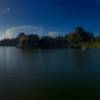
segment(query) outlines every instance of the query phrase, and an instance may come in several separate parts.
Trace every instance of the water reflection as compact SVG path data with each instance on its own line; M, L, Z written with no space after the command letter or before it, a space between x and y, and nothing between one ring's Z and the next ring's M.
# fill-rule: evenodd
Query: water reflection
M71 55L73 64L75 67L74 71L76 69L77 70L81 70L82 66L83 68L85 64L88 60L91 55L91 50L83 50L85 51L79 50L72 50Z
M0 91L7 99L12 97L13 94L13 99L15 100L15 96L17 98L22 98L20 99L27 98L26 100L29 100L29 98L39 99L39 95L42 99L47 96L46 100L49 98L53 99L53 97L59 96L62 94L66 94L78 95L79 92L84 95L86 91L90 92L91 89L91 94L98 91L95 91L98 89L99 92L100 88L100 61L100 50L94 49L88 49L84 51L80 50L63 49L61 50L22 50L14 48L4 47L5 48L0 48Z

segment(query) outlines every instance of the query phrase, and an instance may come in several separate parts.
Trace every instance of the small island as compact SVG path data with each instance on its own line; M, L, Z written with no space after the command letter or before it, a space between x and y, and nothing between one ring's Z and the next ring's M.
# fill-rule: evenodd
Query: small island
M86 30L81 27L76 27L74 32L69 33L64 36L59 36L55 37L45 36L39 37L38 35L34 34L27 35L24 33L23 32L19 33L19 34L16 38L8 39L4 39L0 41L0 46L14 46L18 48L27 49L31 49L29 48L36 49L53 49L58 48L56 49L65 48L84 48L82 49L87 48L100 48L100 36L93 36L95 35L91 32L85 31Z

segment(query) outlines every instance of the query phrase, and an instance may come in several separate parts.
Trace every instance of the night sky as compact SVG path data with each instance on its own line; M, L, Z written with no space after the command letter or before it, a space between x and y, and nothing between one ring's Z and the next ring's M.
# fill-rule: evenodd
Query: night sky
M100 34L100 0L0 0L0 37L3 38L6 33L6 36L11 37L19 34L17 33L20 32L24 32L28 34L32 33L40 35L63 35L73 31L75 27L80 26L84 27L87 31L93 32L96 34Z

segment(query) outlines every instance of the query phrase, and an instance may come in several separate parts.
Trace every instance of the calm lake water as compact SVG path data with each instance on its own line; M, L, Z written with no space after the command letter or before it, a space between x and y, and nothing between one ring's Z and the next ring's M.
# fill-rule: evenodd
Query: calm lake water
M75 49L49 50L21 50L16 48L10 47L0 47L0 100L66 100L70 97L71 98L67 100L71 100L72 95L73 96L77 96L81 98L83 100L87 96L94 97L92 96L96 97L100 96L100 49L89 49L83 50L85 51Z

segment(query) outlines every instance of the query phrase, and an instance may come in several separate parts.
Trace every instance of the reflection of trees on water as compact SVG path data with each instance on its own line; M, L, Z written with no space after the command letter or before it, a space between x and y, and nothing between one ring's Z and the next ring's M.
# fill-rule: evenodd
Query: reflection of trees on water
M82 85L84 81L84 85L86 81L87 82L86 80L88 79L89 75L88 71L87 73L88 67L88 63L90 63L89 60L90 62L91 54L91 50L89 49L83 51L81 50L75 49L77 50L72 50L71 57L72 57L71 61L72 59L72 63L73 69L72 67L73 71L73 73L74 77L73 75L75 81L73 81L77 83L75 84L79 83L79 85Z
M76 70L81 70L81 68L86 66L86 64L88 61L90 57L90 52L91 54L90 50L86 49L88 50L80 50L76 49L78 50L72 50L72 58L73 66L74 66Z

